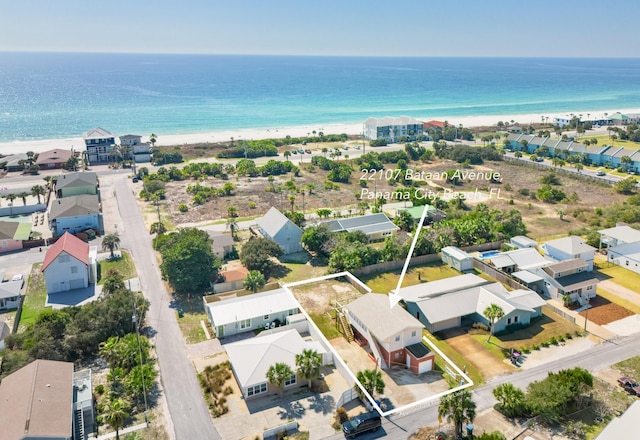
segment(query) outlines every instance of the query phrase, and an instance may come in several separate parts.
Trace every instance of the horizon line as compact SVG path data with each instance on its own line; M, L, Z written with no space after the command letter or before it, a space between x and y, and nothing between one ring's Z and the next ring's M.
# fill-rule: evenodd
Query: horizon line
M343 54L288 54L232 53L198 52L174 52L114 51L57 50L0 50L0 54L73 54L96 55L153 55L188 56L218 56L241 57L245 56L250 57L287 57L330 58L393 58L397 59L406 58L416 58L453 59L457 58L474 59L640 59L640 55L636 56L605 56L607 55L593 56L553 55L524 56L520 55L365 55Z

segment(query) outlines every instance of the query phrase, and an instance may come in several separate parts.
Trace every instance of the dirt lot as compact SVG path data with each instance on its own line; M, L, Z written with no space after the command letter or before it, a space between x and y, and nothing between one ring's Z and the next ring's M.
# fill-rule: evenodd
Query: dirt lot
M588 311L584 311L579 314L582 316L588 316L589 320L599 325L607 324L635 314L627 309L609 301L601 296L598 296L590 301L591 307Z
M229 181L238 186L233 196L216 198L198 206L191 204L191 195L186 193L186 187L196 181L171 182L167 184L167 200L161 203L161 209L174 225L193 224L225 219L229 205L235 207L240 218L260 216L273 206L283 209L291 209L290 195L295 196L294 204L296 210L302 210L303 202L305 211L312 212L320 208L338 208L350 209L356 214L358 199L354 196L361 192L359 181L362 174L355 164L350 184L339 184L333 189L325 189L324 183L329 172L309 167L312 155L304 155L301 163L298 155L290 158L300 169L300 177L293 177L292 173L276 177L272 183L265 177L248 178L231 176ZM488 184L484 181L467 181L451 189L455 191L486 191L489 186L500 188L500 199L495 198L484 201L493 208L508 210L515 209L520 210L528 227L530 236L537 238L560 234L589 225L585 214L590 214L595 206L607 206L623 200L624 196L613 193L610 186L582 181L560 173L561 189L569 196L575 193L575 200L567 203L543 203L535 199L535 192L541 185L539 179L547 170L506 162L487 162L483 165L474 167L474 171L498 171L504 179L501 184ZM437 160L431 163L411 162L408 166L416 171L439 172L461 167L455 162ZM217 178L204 179L201 184L220 188L225 182ZM384 180L377 180L375 189L379 191L391 191L395 189ZM291 191L284 189L285 182L293 179L297 190ZM180 213L177 206L182 203L188 204L189 210L185 213ZM272 186L283 190L268 193L265 189ZM322 154L317 146L313 146L314 155ZM438 180L432 184L450 187ZM558 211L562 209L565 213L561 221ZM353 164L351 160L342 155L341 159ZM523 195L521 190L528 190L531 195ZM369 189L374 191L373 182L369 182ZM313 189L308 193L308 185L313 185ZM470 200L465 203L472 206L474 201Z
M333 304L337 301L343 305L352 301L362 294L353 287L350 283L333 279L315 283L292 287L291 290L295 297L300 303L307 313L315 315L324 313L333 310Z

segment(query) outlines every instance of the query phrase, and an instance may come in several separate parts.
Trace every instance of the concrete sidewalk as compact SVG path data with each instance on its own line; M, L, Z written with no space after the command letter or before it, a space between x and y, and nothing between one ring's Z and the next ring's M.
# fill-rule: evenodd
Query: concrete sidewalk
M147 424L146 423L142 423L137 425L125 428L119 431L119 436L122 436L135 431L142 429L147 428ZM116 436L116 432L111 432L106 434L102 435L97 438L99 440L115 438Z

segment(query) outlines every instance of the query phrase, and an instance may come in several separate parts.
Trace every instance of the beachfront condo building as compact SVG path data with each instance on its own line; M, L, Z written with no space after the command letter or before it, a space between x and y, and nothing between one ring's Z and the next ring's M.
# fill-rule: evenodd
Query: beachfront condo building
M417 119L406 116L398 117L368 118L364 123L364 134L367 139L372 140L379 140L383 139L390 142L407 141L413 141L423 134L423 122L417 120Z

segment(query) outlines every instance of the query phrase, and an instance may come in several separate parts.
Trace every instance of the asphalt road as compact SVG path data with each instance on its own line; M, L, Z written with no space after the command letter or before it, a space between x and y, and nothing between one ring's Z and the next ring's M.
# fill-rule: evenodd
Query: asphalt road
M544 379L549 371L556 372L560 370L576 367L582 367L593 373L626 359L640 354L640 345L637 341L637 335L632 335L624 338L619 338L597 345L574 356L556 360L544 365L512 374L498 377L487 383L473 390L473 398L477 405L477 412L493 407L496 401L492 394L493 389L500 384L509 382L522 389L526 389L527 385L534 381ZM399 414L383 420L383 428L377 432L365 434L359 437L364 440L382 438L405 439L422 427L427 426L436 426L438 422L437 411L438 401L434 401L427 406L408 410L406 414ZM327 438L333 440L344 439L344 435L338 434Z
M171 298L163 284L152 244L152 238L147 229L135 201L134 195L124 174L112 177L121 218L125 227L120 230L122 247L128 249L132 254L144 294L151 302L147 320L156 349L162 382L170 414L166 416L171 438L178 439L201 439L216 440L221 438L214 426L197 379L193 366L187 358L185 342L177 323L175 310L170 307Z

